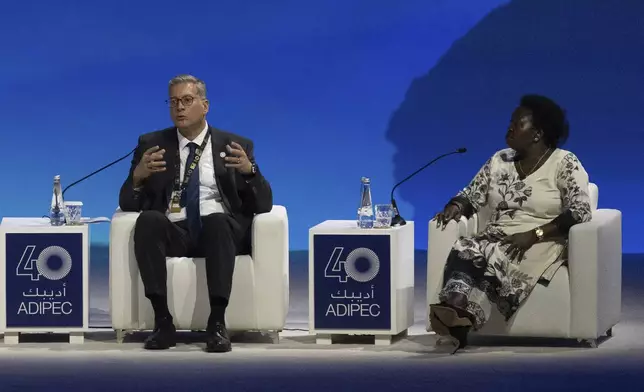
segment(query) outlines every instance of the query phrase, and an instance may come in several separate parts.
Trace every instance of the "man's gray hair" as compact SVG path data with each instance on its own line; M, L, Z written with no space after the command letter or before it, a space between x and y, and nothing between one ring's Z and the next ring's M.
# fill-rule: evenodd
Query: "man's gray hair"
M188 83L194 84L196 87L197 93L201 98L206 99L206 87L205 83L200 79L193 76L185 74L186 75L179 75L171 79L169 83L169 88L175 85L181 84Z

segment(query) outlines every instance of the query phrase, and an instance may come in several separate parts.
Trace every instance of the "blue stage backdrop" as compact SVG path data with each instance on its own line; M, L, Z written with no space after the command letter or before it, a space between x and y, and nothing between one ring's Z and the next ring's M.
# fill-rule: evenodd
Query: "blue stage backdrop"
M258 162L274 189L275 202L288 207L292 250L308 248L308 228L325 219L355 219L362 175L372 178L374 202L387 202L392 185L436 155L465 146L470 152L443 160L400 188L397 195L403 216L416 221L416 247L427 248L427 220L471 178L490 155L504 146L504 137L511 112L524 92L551 95L569 111L572 133L566 148L576 152L600 190L599 206L623 211L624 252L642 253L641 231L644 176L641 162L644 116L644 2L640 0L404 0L352 0L194 1L178 7L176 1L137 2L114 0L107 2L28 1L3 3L0 31L5 38L0 66L0 100L2 164L1 216L40 216L48 213L53 175L60 174L64 186L134 148L138 135L171 125L166 105L167 83L175 74L190 73L206 80L211 105L210 124L254 139ZM85 216L111 216L118 204L118 190L129 169L129 159L67 192L66 200L83 200ZM93 243L108 242L109 224L92 227Z

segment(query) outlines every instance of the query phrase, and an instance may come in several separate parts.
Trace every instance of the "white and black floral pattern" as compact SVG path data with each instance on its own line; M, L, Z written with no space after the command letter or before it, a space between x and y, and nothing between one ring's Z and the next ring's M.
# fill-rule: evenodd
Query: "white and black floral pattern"
M581 223L590 221L592 213L590 203L590 198L588 192L588 177L582 169L581 164L576 156L572 153L568 153L563 159L560 165L557 175L557 184L561 194L561 198L564 210L569 211L575 223Z
M520 271L518 266L513 265L504 254L505 247L499 246L499 240L503 237L502 232L493 231L472 237L464 237L458 240L450 254L445 271L445 283L439 295L440 302L445 302L451 293L459 293L471 298L472 291L477 290L486 294L504 316L509 319L525 298L532 288L533 278L527 274ZM467 305L475 320L474 329L482 328L486 320L486 314L480 304L470 300Z
M457 194L457 198L465 198L469 203L474 212L478 211L487 204L487 202L491 177L492 158L490 158L482 167L467 187Z
M528 186L517 176L513 176L508 172L501 174L498 180L496 189L502 200L497 204L491 219L493 224L497 222L504 216L507 216L513 220L518 209L516 208L511 208L511 205L516 204L520 209L532 194L532 187Z

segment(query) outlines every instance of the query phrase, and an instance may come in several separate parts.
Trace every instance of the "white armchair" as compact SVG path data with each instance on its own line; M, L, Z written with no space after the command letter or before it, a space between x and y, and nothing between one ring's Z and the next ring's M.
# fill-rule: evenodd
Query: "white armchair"
M590 184L591 205L593 212L592 221L573 226L569 234L568 263L559 269L548 286L538 285L511 319L507 323L495 307L488 323L477 333L483 335L505 335L531 337L574 338L596 347L598 337L612 334L612 327L620 321L621 308L622 250L621 211L609 209L597 209L598 189L595 184ZM429 224L427 283L427 304L436 303L443 284L443 270L452 245L461 236L474 234L484 228L489 215L484 211L468 219L462 218L460 222L450 222L444 232L436 228L436 222L432 220ZM428 323L427 330L431 330Z
M289 266L288 219L286 209L282 206L274 206L271 212L255 215L252 227L252 254L237 256L229 305L226 314L227 327L231 331L250 331L279 332L284 328L289 305ZM152 307L144 295L144 289L134 254L133 237L135 223L139 214L117 210L113 217L110 232L110 274L109 279L110 311L112 326L117 331L117 341L122 342L125 333L140 330L150 330L154 328L154 319ZM167 258L167 276L169 308L173 316L178 330L205 330L210 311L206 280L204 258Z

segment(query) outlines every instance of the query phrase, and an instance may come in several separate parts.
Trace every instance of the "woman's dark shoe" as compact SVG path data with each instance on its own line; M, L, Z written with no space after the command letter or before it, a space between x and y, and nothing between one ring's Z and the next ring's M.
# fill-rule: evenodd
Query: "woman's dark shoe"
M448 338L455 347L453 354L458 350L467 346L467 336L472 325L472 321L465 311L461 310L460 312L450 306L441 304L430 305L430 322L433 330L440 336Z
M455 344L456 348L452 353L453 355L457 351L466 347L468 342L467 337L468 339L468 334L472 326L463 326L459 327L450 327L450 335L457 340L458 344Z

